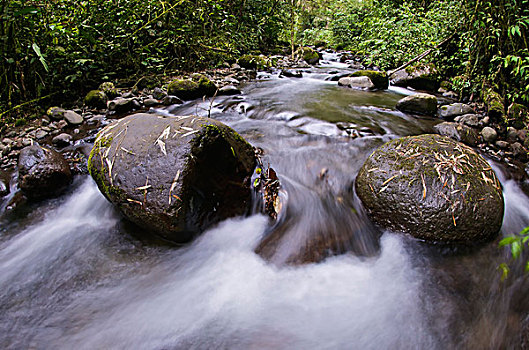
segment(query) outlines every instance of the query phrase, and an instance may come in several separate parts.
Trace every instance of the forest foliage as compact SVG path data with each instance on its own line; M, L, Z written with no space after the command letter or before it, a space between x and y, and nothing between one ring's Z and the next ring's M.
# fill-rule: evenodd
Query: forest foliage
M351 50L363 58L365 63L390 70L431 48L433 52L424 60L436 65L441 78L449 80L462 97L478 98L491 89L501 95L504 110L513 103L529 104L529 53L527 44L529 25L529 0L225 0L163 1L103 0L82 1L64 0L7 0L0 3L0 61L0 110L5 110L23 102L55 94L55 99L81 95L105 80L115 80L127 77L138 78L145 74L167 74L174 70L190 70L215 67L223 62L230 62L245 53L273 53L281 43L287 50L291 45L325 45L330 48ZM446 44L436 47L447 38Z

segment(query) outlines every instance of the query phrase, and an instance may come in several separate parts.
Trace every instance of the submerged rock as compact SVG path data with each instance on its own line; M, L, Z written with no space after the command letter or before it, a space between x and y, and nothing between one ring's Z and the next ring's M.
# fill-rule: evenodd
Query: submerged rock
M357 177L355 186L358 195L372 220L388 230L407 233L417 238L430 242L465 243L475 243L489 239L498 233L502 224L504 205L501 186L494 172L486 161L470 148L449 138L436 135L422 135L402 138L388 142L373 152L363 165Z
M19 173L19 187L28 198L34 198L39 199L54 196L67 187L72 182L72 175L67 162L62 155L55 151L35 144L27 147L21 150L18 163Z
M226 218L245 214L249 209L252 193L250 180L256 165L254 150L240 135L226 125L212 119L193 116L171 117L148 114L134 114L106 127L99 133L89 158L88 167L91 175L106 198L115 205L125 216L138 225L171 241L186 242L211 225Z
M418 93L413 95L407 96L398 101L396 107L399 111L405 112L424 115L433 116L437 113L437 98L433 95L422 93Z

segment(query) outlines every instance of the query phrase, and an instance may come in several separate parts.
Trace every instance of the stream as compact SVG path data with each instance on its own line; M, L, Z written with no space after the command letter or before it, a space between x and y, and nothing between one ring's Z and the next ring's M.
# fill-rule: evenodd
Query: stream
M328 78L348 70L333 54L325 54L320 66L303 70L303 78L280 78L276 73L259 73L258 80L242 86L243 95L218 97L213 101L192 101L156 112L175 115L208 114L234 128L253 145L263 149L263 162L275 170L283 186L284 210L279 224L282 236L266 261L254 251L271 226L264 214L229 219L212 228L190 244L180 247L168 247L144 236L141 231L124 220L99 191L89 176L78 176L67 195L31 205L15 215L0 216L0 349L490 349L519 348L529 301L524 292L529 287L520 267L513 263L510 277L502 283L497 265L511 260L509 250L497 248L499 239L529 226L529 198L499 163L491 163L504 187L505 215L500 238L474 249L429 246L406 236L378 230L369 222L353 192L353 182L366 157L377 147L394 138L431 132L439 120L408 116L394 109L396 102L411 90L391 88L387 91L369 92L340 87ZM330 239L353 231L355 239L343 249L345 253L327 258L322 262L297 265L284 264L316 239Z

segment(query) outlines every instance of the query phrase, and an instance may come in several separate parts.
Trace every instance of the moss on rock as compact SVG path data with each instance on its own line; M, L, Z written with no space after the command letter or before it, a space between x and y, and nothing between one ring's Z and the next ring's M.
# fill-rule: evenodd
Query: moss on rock
M502 224L504 206L501 185L490 165L480 156L469 147L448 138L437 135L420 135L393 140L383 145L372 153L361 168L356 180L355 187L358 195L373 220L381 226L392 231L407 233L419 239L431 242L462 243L471 244L490 239L498 233Z
M375 86L376 89L387 89L389 85L389 81L388 76L386 72L383 72L371 70L360 70L350 75L353 77L366 76L372 81Z
M200 94L199 84L193 80L185 79L187 80L179 79L173 81L168 85L167 89L169 95L173 95L185 100L193 99L201 97Z
M96 108L106 108L106 104L108 100L108 98L104 91L98 90L91 90L86 96L84 100L85 105Z
M261 69L266 68L267 64L266 60L262 57L257 55L252 55L248 54L240 57L237 61L239 65L243 68L248 69Z

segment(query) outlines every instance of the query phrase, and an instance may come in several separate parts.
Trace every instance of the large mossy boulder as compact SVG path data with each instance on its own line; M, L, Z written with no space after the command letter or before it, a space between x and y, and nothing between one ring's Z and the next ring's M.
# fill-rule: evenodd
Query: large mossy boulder
M392 85L404 87L410 87L417 90L436 91L440 88L440 84L435 67L431 64L417 64L395 72L390 75Z
M153 233L173 242L186 242L212 224L229 217L242 215L248 212L252 195L250 180L256 165L256 158L253 147L231 128L213 119L194 116L171 117L139 113L124 118L102 129L98 135L88 161L88 169L103 194L131 221Z
M88 92L88 93L85 97L84 102L87 106L96 108L101 109L106 108L106 106L108 99L107 95L103 91L99 90L92 90Z
M296 55L297 57L303 60L309 64L314 65L318 63L320 59L320 57L317 51L309 47L301 47L297 50Z
M386 72L383 72L371 70L360 70L355 72L350 75L352 77L358 77L365 76L369 78L374 85L376 89L382 89L380 90L387 89L389 86L389 81L388 76Z
M267 63L264 57L256 55L246 54L248 55L242 55L237 61L240 67L247 69L262 69L266 67Z
M462 243L469 244L487 240L497 234L502 224L504 205L501 186L494 172L486 161L469 147L446 137L428 134L397 139L384 144L372 153L361 168L355 183L356 191L372 220L384 228L397 232L407 233L419 239L431 242Z
M422 115L433 116L437 113L437 98L433 95L422 93L415 93L417 94L410 95L403 98L397 102L396 107L399 110L403 112Z
M21 150L18 163L19 179L19 186L22 191L28 198L37 199L41 199L55 196L68 187L72 180L72 175L68 164L62 155L54 150L34 144Z
M204 96L213 96L217 90L217 86L209 79L205 76L201 74L196 74L190 79L179 79L175 80L168 84L167 90L169 95L173 95L178 97L184 100L189 100L203 97Z

